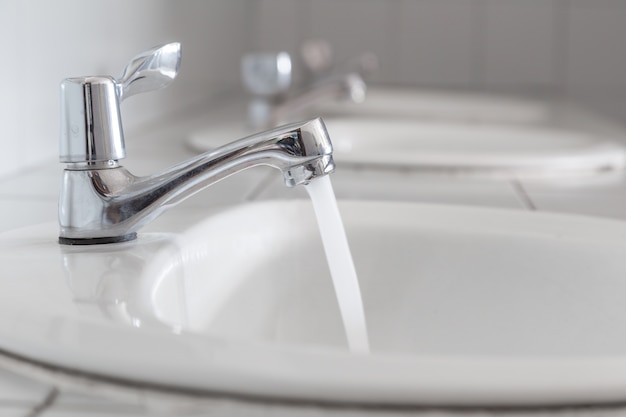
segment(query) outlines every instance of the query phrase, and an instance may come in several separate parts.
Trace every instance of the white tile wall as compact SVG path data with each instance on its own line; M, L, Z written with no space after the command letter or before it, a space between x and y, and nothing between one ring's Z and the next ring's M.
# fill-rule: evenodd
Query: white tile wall
M286 51L292 54L293 58L297 58L297 49L302 40L300 39L299 28L302 19L297 18L304 12L304 3L295 1L283 0L259 0L250 2L251 13L250 28L253 35L248 49L252 51Z
M315 37L328 39L335 47L337 60L346 60L366 51L374 51L381 59L381 69L371 80L377 83L454 88L564 97L581 103L626 123L626 14L626 2L618 0L313 0L249 0L257 11L250 19L253 30L250 49L263 50L284 49L297 55L297 48L303 40Z
M13 63L9 64L5 62L16 58L20 46L19 42L3 42L3 52L0 64L0 78L3 82L2 92L0 95L0 144L3 148L4 160L0 170L0 175L5 172L10 172L15 170L19 167L20 151L19 141L17 140L18 124L15 117L16 113L14 110L16 103L13 102L18 96L18 85L17 81L19 71L18 66ZM17 21L18 9L18 2L4 1L0 3L0 37L5 40L15 39L14 26L13 22Z
M318 0L309 2L307 17L308 22L302 25L303 31L301 38L311 38L332 39L332 44L335 51L335 57L338 64L370 51L380 56L385 63L390 62L393 45L388 45L392 35L390 17L390 9L387 3L377 0L360 0L356 8L353 0ZM374 76L373 81L380 80L379 76Z
M486 7L482 37L484 53L482 65L483 78L486 88L504 88L510 90L532 89L539 90L553 89L556 81L556 47L555 30L557 9L554 1L536 0L485 0Z
M566 55L566 79L567 93L571 99L584 102L617 119L626 122L626 58L626 2L609 0L593 1L572 0L567 12L567 29L568 39Z
M447 86L468 88L477 81L476 67L474 62L475 56L476 29L477 31L475 2L470 0L424 0L420 1L404 0L397 5L401 7L398 27L399 39L395 62L399 64L397 81L404 84L436 86Z
M247 50L287 50L297 58L297 47L307 38L325 38L335 46L337 61L346 61L366 51L376 52L381 59L381 70L371 78L376 83L492 90L526 94L558 94L590 106L626 124L626 2L618 0L220 0L175 2L170 0L136 0L130 5L122 0L93 0L87 8L81 0L10 0L0 2L0 34L4 40L0 77L5 81L0 99L0 141L6 158L0 168L0 176L57 154L58 82L68 76L103 73L116 75L137 51L169 40L181 40L184 45L184 60L179 80L166 90L134 98L122 105L126 127L139 126L167 113L175 112L223 92L239 90L239 57Z

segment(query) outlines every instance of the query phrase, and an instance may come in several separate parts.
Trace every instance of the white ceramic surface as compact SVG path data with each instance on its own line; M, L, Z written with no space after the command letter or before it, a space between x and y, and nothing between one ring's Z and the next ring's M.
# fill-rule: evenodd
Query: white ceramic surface
M544 123L550 120L551 114L550 106L545 102L513 96L452 91L397 88L372 87L368 89L365 101L357 104L345 101L326 102L316 110L324 115L333 116L367 117L376 116L409 118L415 120L427 120L445 122L532 124Z
M626 302L626 222L542 213L401 203L344 202L341 206L362 287L372 354L349 354L309 201L277 201L245 205L213 214L185 232L143 233L137 241L98 247L61 247L55 242L57 229L53 223L0 234L0 348L28 358L87 373L186 389L268 398L284 398L331 402L407 404L471 404L512 405L589 403L626 400Z
M613 141L578 131L535 126L515 126L499 124L436 123L423 123L400 119L372 118L365 119L339 118L326 118L325 120L334 148L334 157L337 163L374 166L407 167L451 174L479 175L505 177L538 177L588 174L622 169L626 163L626 153L623 146ZM249 132L243 127L235 123L224 123L192 134L187 143L197 151L205 151L225 144L233 138L246 136Z

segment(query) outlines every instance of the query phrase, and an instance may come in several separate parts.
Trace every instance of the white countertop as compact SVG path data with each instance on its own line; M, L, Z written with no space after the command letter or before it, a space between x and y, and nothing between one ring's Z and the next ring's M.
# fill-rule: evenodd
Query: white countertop
M332 178L338 198L403 200L420 202L503 207L507 208L575 213L626 220L626 176L622 173L585 178L516 181L428 175L409 169L370 169L338 166ZM49 384L34 381L4 370L0 370L0 415L25 417L34 415L47 417L79 415L84 416L146 416L155 413L154 405L134 401L124 402L57 389ZM0 219L0 232L31 224L56 221L58 190L62 165L51 159L40 166L0 180L0 197L4 214ZM199 112L170 120L163 120L142 132L127 132L128 159L124 163L129 169L140 176L159 170L193 155L184 145L184 137L194 129L210 124L211 117L201 117L203 113ZM307 198L303 190L285 188L272 168L254 168L230 177L185 202L182 206L193 207L212 205L226 205L258 200L280 198ZM271 407L258 410L249 409L251 415L291 415L288 408ZM594 416L614 416L626 414L624 408L609 408L594 411ZM400 415L440 416L442 412L423 410ZM235 409L226 404L221 404L216 415L229 415ZM174 415L214 415L182 408ZM486 411L474 411L466 415L489 416L496 414ZM321 411L312 408L305 412L306 416L322 415ZM389 412L372 410L372 415L384 416L397 414ZM172 210L163 216L174 216L185 207ZM573 410L569 413L557 415L585 415ZM211 118L220 118L220 111L214 111Z

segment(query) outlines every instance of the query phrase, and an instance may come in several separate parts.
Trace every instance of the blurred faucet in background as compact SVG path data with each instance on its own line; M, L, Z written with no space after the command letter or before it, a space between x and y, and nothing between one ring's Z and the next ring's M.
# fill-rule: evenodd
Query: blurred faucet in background
M288 94L292 81L293 70L291 56L285 52L278 53L253 53L244 56L241 62L242 79L244 87L251 95L248 107L248 124L253 128L269 128L285 122L302 111L327 100L343 100L347 99L358 103L364 101L366 93L366 84L361 75L355 71L333 74L306 85L302 90L292 95Z
M299 51L305 74L306 84L313 84L327 78L331 74L356 72L365 79L372 74L379 70L380 64L377 55L371 52L366 52L341 64L337 69L336 66L334 49L328 41L321 39L310 39L302 43Z

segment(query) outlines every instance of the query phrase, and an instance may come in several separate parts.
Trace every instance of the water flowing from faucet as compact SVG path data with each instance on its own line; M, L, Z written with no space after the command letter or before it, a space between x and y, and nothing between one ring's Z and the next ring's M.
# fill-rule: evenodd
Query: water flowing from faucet
M333 189L329 176L322 176L310 182L306 187L313 204L336 294L350 351L354 353L369 353L370 349L364 308L359 284L351 253Z

